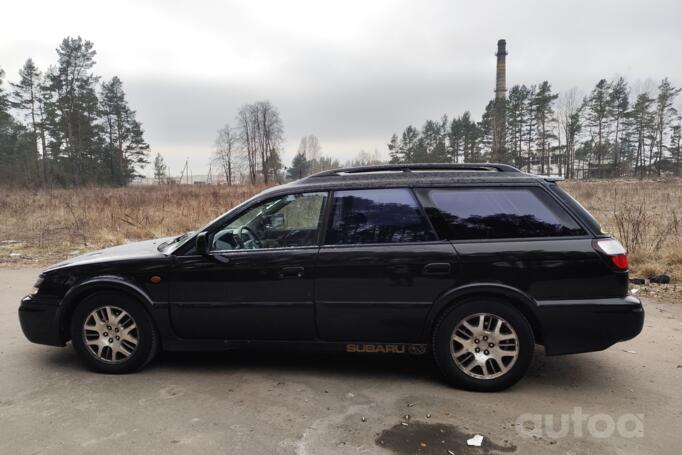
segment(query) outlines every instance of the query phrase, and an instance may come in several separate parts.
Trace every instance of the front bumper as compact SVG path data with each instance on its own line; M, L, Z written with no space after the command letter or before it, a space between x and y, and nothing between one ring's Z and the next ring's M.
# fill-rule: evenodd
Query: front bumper
M618 342L624 341L634 338L642 331L644 320L644 311L640 300L632 296L621 298L598 299L587 301L582 300L564 301L544 301L538 302L538 316L542 326L545 349L547 355L559 355L603 350Z
M64 346L65 344L60 330L58 314L59 303L59 299L42 297L39 295L30 295L22 298L19 310L19 318L22 330L27 339L34 343L58 346Z

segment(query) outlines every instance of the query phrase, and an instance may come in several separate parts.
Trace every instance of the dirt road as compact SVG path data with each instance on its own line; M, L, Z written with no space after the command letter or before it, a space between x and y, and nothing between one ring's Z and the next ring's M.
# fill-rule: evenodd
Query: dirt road
M682 305L646 302L647 317L642 335L603 352L561 357L545 357L540 348L527 378L506 393L478 394L456 390L444 385L429 359L372 355L336 355L283 353L164 354L141 373L125 376L107 376L90 373L82 369L70 347L55 348L30 344L21 333L17 316L18 301L29 289L39 271L34 269L0 270L0 454L74 453L113 454L143 453L262 454L310 454L341 453L412 454L523 453L602 454L681 453L682 443ZM481 448L466 446L466 439L477 433L485 437Z

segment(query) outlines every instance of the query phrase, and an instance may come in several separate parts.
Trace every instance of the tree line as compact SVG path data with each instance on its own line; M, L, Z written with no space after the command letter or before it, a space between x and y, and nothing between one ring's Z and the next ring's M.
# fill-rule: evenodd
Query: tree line
M468 111L450 120L446 115L438 120L429 120L419 129L409 125L400 135L394 134L388 144L391 163L436 162L472 162L495 161L511 164L528 172L557 174L569 178L646 177L667 174L682 175L681 130L681 116L674 104L680 92L666 77L655 88L648 84L633 89L623 77L609 81L601 79L590 92L584 95L576 88L560 94L553 91L548 80L538 84L513 86L502 101L493 100L488 103L479 121L475 120ZM493 150L493 134L501 135L502 150ZM495 122L495 113L501 111L505 122Z
M19 71L17 81L6 84L4 71L0 68L0 182L13 185L38 186L125 185L137 175L137 170L148 163L149 146L145 140L143 128L127 101L122 82L117 76L103 81L93 71L96 53L93 43L80 37L66 37L56 50L57 62L42 72L30 57Z

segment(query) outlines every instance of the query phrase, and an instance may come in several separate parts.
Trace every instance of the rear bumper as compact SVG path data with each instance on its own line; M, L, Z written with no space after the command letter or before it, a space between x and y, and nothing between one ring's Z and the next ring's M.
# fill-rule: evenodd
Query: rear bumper
M547 355L559 355L603 350L618 342L624 341L634 338L642 331L644 320L644 312L641 302L633 296L628 296L624 298L562 301L538 301L538 315L542 326L545 349Z
M41 297L37 295L31 295L23 298L19 308L19 318L22 330L27 339L34 343L58 346L64 346L65 344L61 336L57 311L59 304L59 300Z

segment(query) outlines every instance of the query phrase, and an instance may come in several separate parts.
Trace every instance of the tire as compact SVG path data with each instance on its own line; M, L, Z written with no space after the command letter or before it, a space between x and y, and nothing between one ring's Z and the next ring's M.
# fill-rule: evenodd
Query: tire
M72 344L77 354L89 369L96 372L110 374L122 374L134 372L141 369L153 359L159 349L159 339L157 330L150 316L139 301L123 293L112 291L103 291L88 296L77 305L72 315L70 328Z
M501 391L515 384L524 376L531 363L535 343L532 329L526 318L508 302L493 298L474 298L456 305L444 313L435 326L432 345L434 357L440 369L450 383L456 387L472 391L489 392Z

